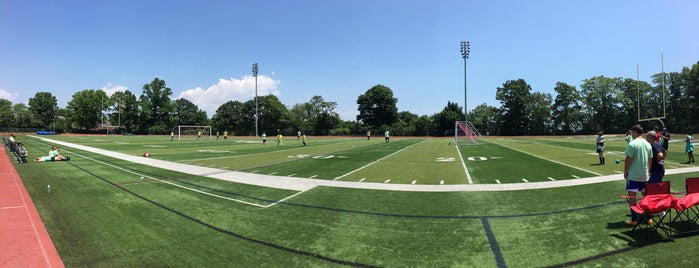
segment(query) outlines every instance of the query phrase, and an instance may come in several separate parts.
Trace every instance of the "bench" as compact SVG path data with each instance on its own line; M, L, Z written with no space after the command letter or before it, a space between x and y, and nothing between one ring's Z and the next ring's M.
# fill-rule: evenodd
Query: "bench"
M7 140L7 144L9 148L11 153L14 155L18 162L19 163L26 163L28 162L26 158L26 150L24 154L21 151L20 153L20 149L16 142L8 141Z

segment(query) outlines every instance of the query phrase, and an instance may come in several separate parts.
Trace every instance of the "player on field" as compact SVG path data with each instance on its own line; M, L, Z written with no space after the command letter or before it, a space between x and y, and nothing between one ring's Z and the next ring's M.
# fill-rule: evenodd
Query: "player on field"
M228 133L227 130L223 132L223 136L224 140L227 140Z
M278 133L277 136L277 146L283 146L283 135L280 133Z
M694 155L693 157L694 147L694 143L693 145L694 140L693 136L693 132L690 130L687 135L685 139L686 144L685 151L686 152L688 156L688 160L687 164L690 164L695 162Z
M599 161L599 165L603 165L605 164L605 160L604 153L605 146L604 141L605 143L604 131L600 131L596 140L596 152L598 153Z
M267 135L266 132L263 131L262 135L261 136L263 145L265 144L267 139Z

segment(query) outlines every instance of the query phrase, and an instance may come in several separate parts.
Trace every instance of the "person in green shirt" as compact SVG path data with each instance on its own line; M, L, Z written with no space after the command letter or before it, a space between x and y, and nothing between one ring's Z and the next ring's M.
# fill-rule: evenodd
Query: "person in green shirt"
M390 135L389 131L387 129L385 132L385 143L389 143Z
M636 205L636 194L643 191L650 175L650 170L652 162L652 149L651 144L647 142L643 136L643 129L640 125L636 125L631 128L631 132L633 139L628 145L625 152L626 157L624 171L624 177L626 180L626 189L628 192L627 200L630 206L630 207ZM628 225L637 226L638 214L630 209L631 213L631 219Z
M266 132L263 131L262 135L261 136L263 145L265 144L267 139L267 135Z

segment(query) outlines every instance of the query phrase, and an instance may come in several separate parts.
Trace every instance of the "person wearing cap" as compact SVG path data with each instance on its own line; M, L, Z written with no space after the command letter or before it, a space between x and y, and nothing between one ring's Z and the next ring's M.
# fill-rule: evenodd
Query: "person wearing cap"
M665 158L667 158L668 150L669 146L670 134L667 130L667 128L663 127L661 132L660 133L661 140L661 144L664 150L664 154Z
M664 166L665 160L664 153L664 149L658 141L657 142L658 133L654 131L649 131L646 135L646 140L651 144L652 152L652 158L653 158L650 170L650 177L647 183L661 182L665 173Z

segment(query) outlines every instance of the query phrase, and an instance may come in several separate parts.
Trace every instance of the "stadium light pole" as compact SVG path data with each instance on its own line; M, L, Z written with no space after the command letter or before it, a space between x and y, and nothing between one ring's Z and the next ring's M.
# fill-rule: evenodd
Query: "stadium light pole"
M470 42L468 41L461 41L461 54L464 60L464 107L465 121L468 121L468 117L467 112L468 112L467 105L467 71L466 73L467 67L467 59L469 58L470 48Z
M255 78L255 124L256 136L260 136L258 134L258 120L259 114L258 109L257 94L258 96L257 83L257 79L259 68L258 63L254 63L252 66L252 71L253 75Z

